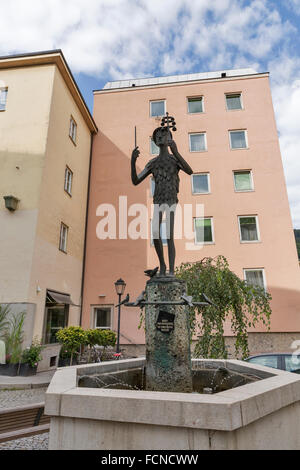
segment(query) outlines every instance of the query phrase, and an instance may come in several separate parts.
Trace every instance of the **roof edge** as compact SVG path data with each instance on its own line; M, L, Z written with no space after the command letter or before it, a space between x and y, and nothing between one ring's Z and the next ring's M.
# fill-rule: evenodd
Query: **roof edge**
M83 117L91 132L96 133L98 132L98 128L91 114L73 75L61 49L55 49L55 50L26 53L4 56L0 56L0 70L5 69L22 67L43 65L52 64L56 65L60 71Z
M238 75L222 77L204 78L200 78L191 80L179 81L151 84L138 85L126 87L106 88L99 89L93 90L93 94L102 93L106 93L120 91L125 91L141 89L150 88L157 88L171 86L179 86L188 84L192 84L202 82L228 81L232 80L241 79L257 78L260 76L269 76L269 72L260 72L256 73Z

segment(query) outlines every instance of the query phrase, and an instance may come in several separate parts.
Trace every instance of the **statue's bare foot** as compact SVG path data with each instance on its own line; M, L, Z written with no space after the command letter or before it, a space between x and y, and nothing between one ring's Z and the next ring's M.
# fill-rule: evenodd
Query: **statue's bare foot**
M165 276L166 274L166 265L164 264L160 266L160 276Z

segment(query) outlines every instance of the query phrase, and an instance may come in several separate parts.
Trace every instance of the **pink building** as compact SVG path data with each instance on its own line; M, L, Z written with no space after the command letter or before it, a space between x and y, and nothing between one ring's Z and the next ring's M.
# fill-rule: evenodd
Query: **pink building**
M132 300L144 289L146 279L142 271L158 265L156 254L151 242L150 229L152 190L149 178L138 186L132 186L130 174L130 158L134 146L135 126L137 142L141 153L136 166L141 171L149 160L155 156L157 150L151 139L154 129L160 125L160 116L166 112L175 117L178 131L174 135L179 151L195 172L192 177L180 172L179 201L182 209L192 207L190 218L184 217L185 226L194 232L192 239L183 238L176 240L176 266L182 262L199 260L206 256L224 255L238 276L266 287L273 297L271 331L267 336L263 327L251 332L250 343L251 352L278 350L289 350L293 340L300 339L300 274L269 84L268 73L257 73L252 69L111 82L94 94L94 119L100 131L94 138L92 162L84 288L83 327L110 327L117 330L115 281L122 277L127 284L125 293L129 292ZM138 329L140 319L138 310L123 307L121 321L121 345L140 345L139 351L143 351L144 337L143 329ZM137 237L139 208L136 204L147 206L148 238L132 239L132 234ZM104 239L103 231L108 230L108 219L112 237ZM181 227L179 210L177 224ZM230 342L230 331L228 327L226 332Z

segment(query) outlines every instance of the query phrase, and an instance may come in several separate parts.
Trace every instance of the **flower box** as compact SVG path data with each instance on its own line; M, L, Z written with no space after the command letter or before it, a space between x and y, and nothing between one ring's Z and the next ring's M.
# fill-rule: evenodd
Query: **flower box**
M20 366L19 375L22 376L29 376L36 375L37 371L37 365L33 367L30 364L26 363L21 363Z
M17 376L19 363L15 364L8 363L6 364L0 364L0 375L5 376Z

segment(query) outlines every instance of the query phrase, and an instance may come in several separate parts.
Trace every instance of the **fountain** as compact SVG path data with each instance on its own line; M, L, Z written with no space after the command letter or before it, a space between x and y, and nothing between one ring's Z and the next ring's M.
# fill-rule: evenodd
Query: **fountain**
M90 364L58 369L53 378L46 394L45 413L51 416L49 449L133 450L142 449L190 450L199 449L291 449L300 447L300 375L234 360L211 360L201 359L191 360L189 322L189 308L198 305L207 306L211 301L205 297L203 302L195 302L186 293L186 284L174 276L175 255L174 236L174 223L179 183L178 170L192 174L192 170L179 153L170 130L176 131L174 119L167 114L153 134L153 139L160 150L159 156L150 161L138 176L136 172L136 161L139 155L138 146L133 150L131 163L132 181L136 186L152 173L155 182L153 227L153 239L160 266L144 272L149 278L144 290L134 302L125 302L126 307L145 308L146 358L141 358ZM169 268L167 273L160 233L163 214L166 215Z

